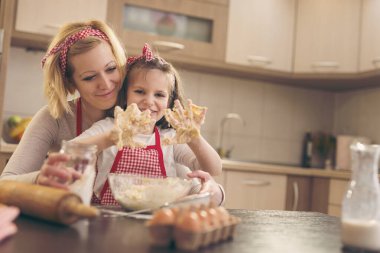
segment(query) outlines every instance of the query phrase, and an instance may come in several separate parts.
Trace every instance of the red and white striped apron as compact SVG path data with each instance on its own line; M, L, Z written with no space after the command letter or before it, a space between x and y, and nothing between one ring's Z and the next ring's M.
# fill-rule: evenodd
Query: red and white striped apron
M164 164L163 155L160 142L160 136L157 127L154 128L155 140L155 144L144 148L131 148L125 147L118 151L110 172L120 174L136 174L153 177L166 177L166 172ZM109 206L120 206L117 202L113 197L109 184L108 180L107 180L101 191L99 198L93 195L92 203L97 204Z

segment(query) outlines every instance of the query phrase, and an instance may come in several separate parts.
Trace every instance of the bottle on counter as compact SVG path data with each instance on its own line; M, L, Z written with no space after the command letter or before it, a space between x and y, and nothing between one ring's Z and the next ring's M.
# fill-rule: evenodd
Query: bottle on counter
M380 251L380 199L380 190L377 169L380 152L380 145L366 145L358 142L350 145L351 153L351 166L352 170L351 179L346 194L343 199L342 206L342 223L341 235L342 241L345 247L350 247L377 252Z
M305 135L303 143L302 152L301 166L305 168L310 168L311 166L312 153L313 149L312 134L309 132L308 131Z

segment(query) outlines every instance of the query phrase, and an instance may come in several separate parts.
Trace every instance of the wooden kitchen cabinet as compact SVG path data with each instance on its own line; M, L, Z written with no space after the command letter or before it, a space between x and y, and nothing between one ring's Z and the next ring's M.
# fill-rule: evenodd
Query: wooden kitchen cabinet
M13 25L13 16L15 5L13 0L0 0L0 119L3 120L3 108L5 88L7 68L8 66L8 59L10 50L11 38L11 33ZM3 125L1 120L0 123L0 134L3 130ZM2 170L3 164L2 162L0 165L0 170Z
M362 16L361 29L360 54L360 60L359 71L367 71L376 69L380 69L380 25L379 27L380 19L380 1L376 0L363 0Z
M328 214L334 216L340 217L341 215L341 207L343 198L347 190L347 189L349 182L348 180L332 179L330 181L329 191L328 206Z
M225 182L226 200L225 204L226 208L238 209L263 210L285 210L286 198L287 179L286 175L280 175L250 172L228 171L224 171L225 175Z
M83 21L94 19L106 21L107 7L107 0L57 0L53 1L49 0L17 0L16 20L13 34L14 44L24 46L30 45L41 48L46 48L52 36L56 34L60 26L68 22Z
M241 0L237 1L230 1L229 12L226 60L226 62L264 68L272 70L288 71L292 71L293 44L294 38L295 14L296 7L295 0Z
M287 180L286 203L286 210L295 211L310 211L311 205L311 177L305 176L298 176L288 175Z
M208 62L223 62L225 58L226 30L227 25L228 5L226 1L172 0L114 0L108 2L108 19L122 39L125 43L127 50L129 54L140 54L144 43L148 43L166 59L171 61L197 63L201 65Z
M358 71L358 61L361 1L359 0L299 0L298 5L296 31L295 52L294 71L297 73L323 72L324 73L354 73Z

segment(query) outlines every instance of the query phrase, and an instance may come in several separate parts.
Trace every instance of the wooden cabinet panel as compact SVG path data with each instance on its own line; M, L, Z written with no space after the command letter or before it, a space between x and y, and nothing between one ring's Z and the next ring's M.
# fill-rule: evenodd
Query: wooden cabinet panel
M311 178L306 176L287 176L287 189L286 206L286 210L295 211L310 211L311 201Z
M223 62L225 58L226 30L227 25L228 5L220 4L223 2L190 0L115 0L109 2L107 19L114 27L125 43L127 50L129 54L140 54L144 43L149 43L161 55L168 60L185 63L189 63L197 61L201 64L205 61ZM132 8L136 9L133 11L128 11Z
M380 68L380 25L379 27L380 20L380 1L376 0L363 0L361 31L360 56L360 71L366 71Z
M311 211L324 213L328 213L328 203L329 195L330 179L328 178L313 177L311 180Z
M345 180L331 179L330 182L329 199L328 204L329 202L328 209L328 214L340 217L341 211L341 207L343 198L347 190L348 185L349 181Z
M68 22L79 21L84 21L90 19L106 20L107 6L107 0L53 0L55 1L47 0L18 0L17 10L16 15L15 30L25 32L36 34L51 35L55 35L59 27Z
M349 182L346 180L331 179L330 182L329 200L329 204L332 204L341 205L343 198L347 190L348 184Z
M267 174L248 172L226 171L226 184L225 188L226 192L226 202L225 206L228 208L244 209L275 210L285 210L286 192L286 181L287 183L286 175L281 175Z
M298 0L297 22L295 48L295 72L317 72L340 73L353 73L358 71L359 25L360 27L360 14L361 0L317 0Z
M295 0L240 0L238 1L230 1L226 60L229 63L233 63L276 70L287 71L292 71L292 61L293 51L295 12Z
M15 7L15 4L13 0L1 0L0 3L0 117L1 121L0 126L0 133L4 132L3 131L3 121L2 123L3 115L3 107L6 82L6 77L8 64L8 60L10 49L11 39L11 35L13 24L13 15ZM0 163L0 170L2 170L3 165Z

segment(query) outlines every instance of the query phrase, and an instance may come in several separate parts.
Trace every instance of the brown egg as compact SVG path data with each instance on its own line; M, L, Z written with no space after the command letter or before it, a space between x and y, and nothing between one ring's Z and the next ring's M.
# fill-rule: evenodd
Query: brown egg
M186 211L182 213L181 214L176 221L176 228L183 230L194 232L198 232L202 231L201 221L200 220L198 214L194 211Z
M220 218L218 212L214 209L216 208L209 208L205 210L207 211L209 218L209 223L212 228L219 228L221 225Z
M148 225L173 225L175 222L175 216L172 210L168 208L163 208L158 210L154 213L154 214L152 218L148 223Z
M197 212L197 213L199 217L200 222L202 229L202 231L206 231L211 229L210 226L209 217L208 212L204 209L199 209Z
M224 207L220 206L218 207L215 208L215 209L218 214L220 223L224 226L228 225L229 224L229 220L230 216L228 212Z

